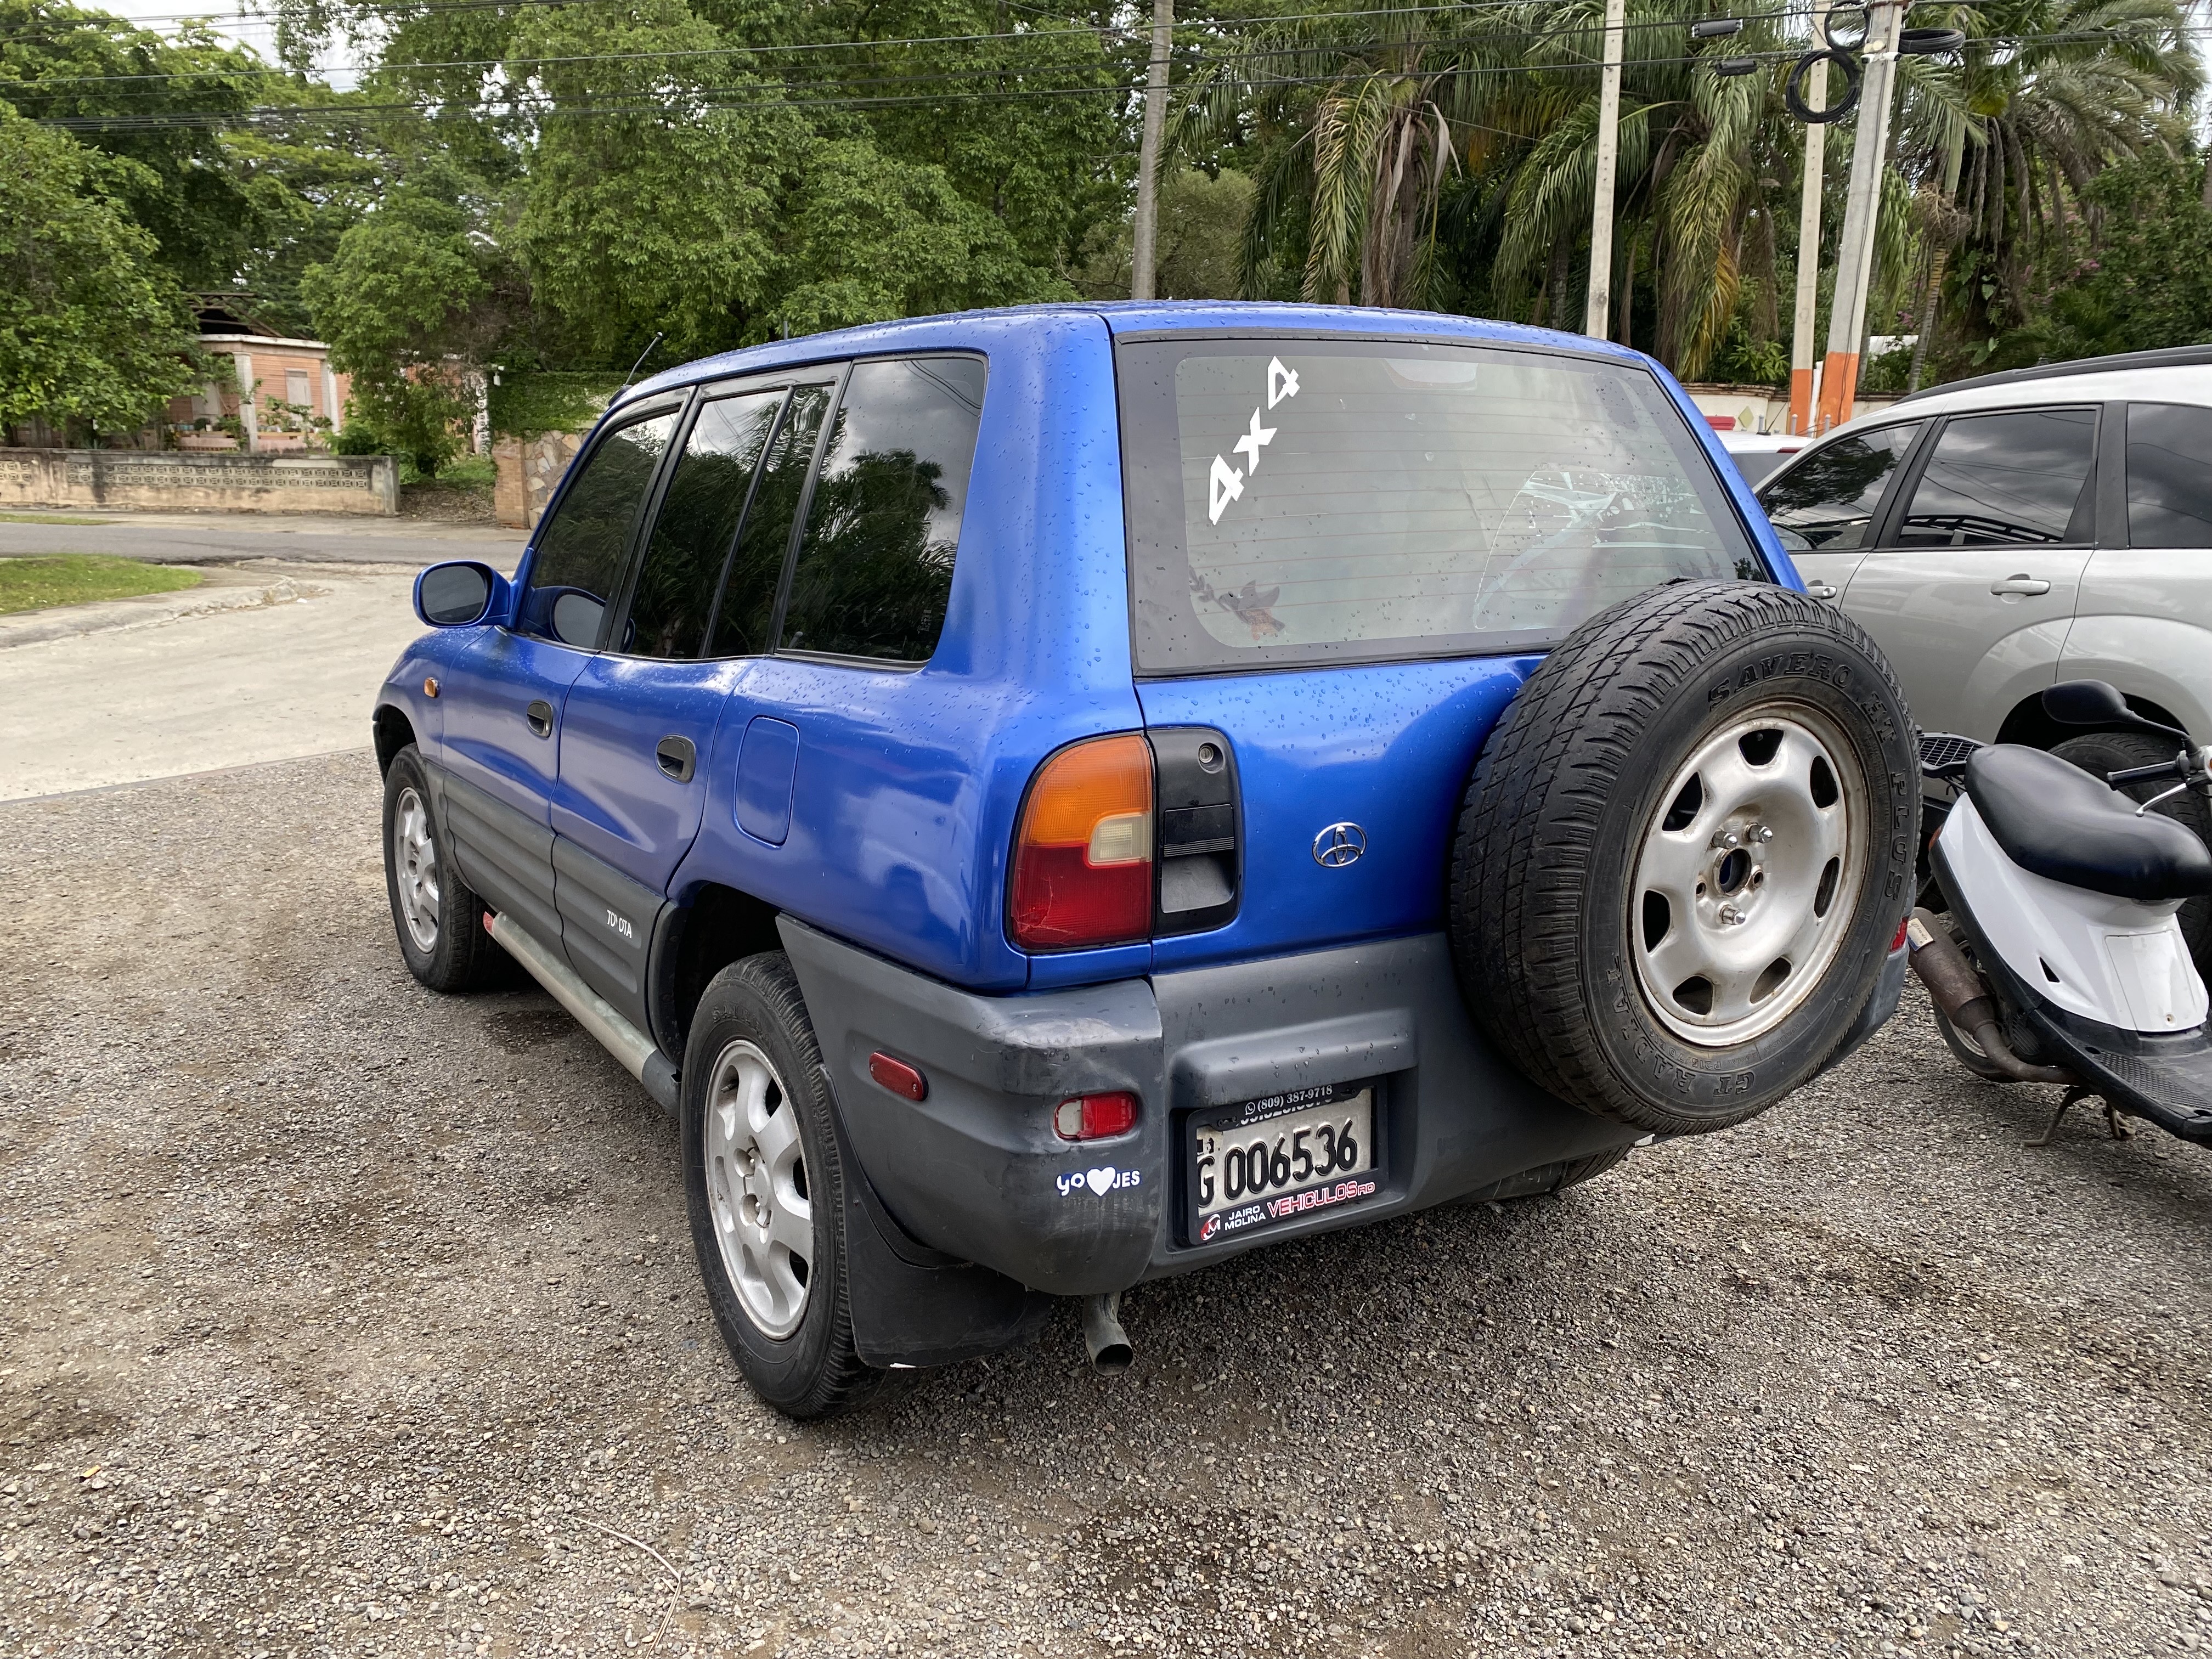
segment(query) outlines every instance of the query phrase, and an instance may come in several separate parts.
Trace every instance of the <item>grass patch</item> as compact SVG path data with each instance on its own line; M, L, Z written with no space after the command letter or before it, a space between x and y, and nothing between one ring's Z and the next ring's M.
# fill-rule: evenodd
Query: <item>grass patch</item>
M73 554L30 557L0 557L0 616L55 606L175 591L197 586L203 579L198 571L161 566L111 556Z
M58 514L0 512L0 522L75 526L101 526L116 522L107 519Z

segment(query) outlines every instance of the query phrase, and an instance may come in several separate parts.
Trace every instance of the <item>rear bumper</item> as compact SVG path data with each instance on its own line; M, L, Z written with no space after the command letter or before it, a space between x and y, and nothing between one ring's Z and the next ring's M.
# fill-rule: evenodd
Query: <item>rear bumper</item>
M921 976L787 918L779 923L811 1015L853 1153L890 1216L917 1241L1054 1295L1112 1291L1279 1241L1382 1218L1481 1193L1527 1171L1631 1143L1638 1133L1564 1104L1529 1083L1476 1032L1462 1004L1443 937L1434 934L1025 996L979 996ZM1378 1080L1376 1194L1267 1227L1192 1243L1182 1184L1188 1114L1292 1090L1370 1079ZM1126 1136L1077 1146L1057 1139L1050 1124L1053 1105L1072 1093L1131 1090L1141 1102L1137 1127ZM878 1049L920 1067L929 1081L927 1098L915 1103L873 1082L867 1060Z

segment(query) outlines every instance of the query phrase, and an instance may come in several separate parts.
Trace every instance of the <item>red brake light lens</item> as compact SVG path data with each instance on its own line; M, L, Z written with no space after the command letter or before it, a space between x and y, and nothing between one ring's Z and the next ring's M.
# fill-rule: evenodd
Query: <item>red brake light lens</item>
M1054 1133L1065 1140L1078 1141L1096 1139L1126 1133L1135 1125L1139 1103L1133 1093L1118 1091L1080 1096L1062 1100L1055 1109L1054 1119Z
M1017 835L1012 876L1011 929L1015 945L1024 949L1061 949L1128 942L1149 937L1153 913L1153 770L1151 747L1139 734L1127 733L1073 744L1050 757L1036 775Z

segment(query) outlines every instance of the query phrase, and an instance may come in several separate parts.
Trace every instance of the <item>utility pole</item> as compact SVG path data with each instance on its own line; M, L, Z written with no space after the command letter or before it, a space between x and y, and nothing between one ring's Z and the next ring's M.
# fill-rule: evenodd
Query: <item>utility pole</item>
M1158 179L1170 84L1170 57L1173 21L1173 0L1154 0L1152 46L1140 141L1139 173L1133 240L1132 299L1154 299L1158 208Z
M1800 435L1810 432L1814 416L1815 370L1814 343L1826 125L1813 121L1804 125L1800 222L1796 269L1788 431ZM1814 63L1806 73L1808 101L1814 110L1825 110L1828 64L1824 60ZM1817 45L1825 46L1828 0L1815 0L1812 19Z
M1865 316L1898 58L1898 44L1907 0L1875 0L1869 4L1864 90L1859 111L1844 222L1838 257L1826 353L1822 365L1817 430L1824 432L1850 418L1855 402Z
M1607 0L1589 264L1583 332L1601 340L1607 336L1620 109L1625 27L1625 0Z

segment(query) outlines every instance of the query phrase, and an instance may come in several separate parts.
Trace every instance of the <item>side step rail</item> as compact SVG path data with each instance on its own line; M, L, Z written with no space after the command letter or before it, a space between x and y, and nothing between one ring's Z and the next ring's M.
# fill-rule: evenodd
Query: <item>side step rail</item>
M678 1075L676 1068L652 1040L589 988L573 969L516 923L497 914L486 914L485 929L571 1016L634 1076L672 1116L678 1111Z

